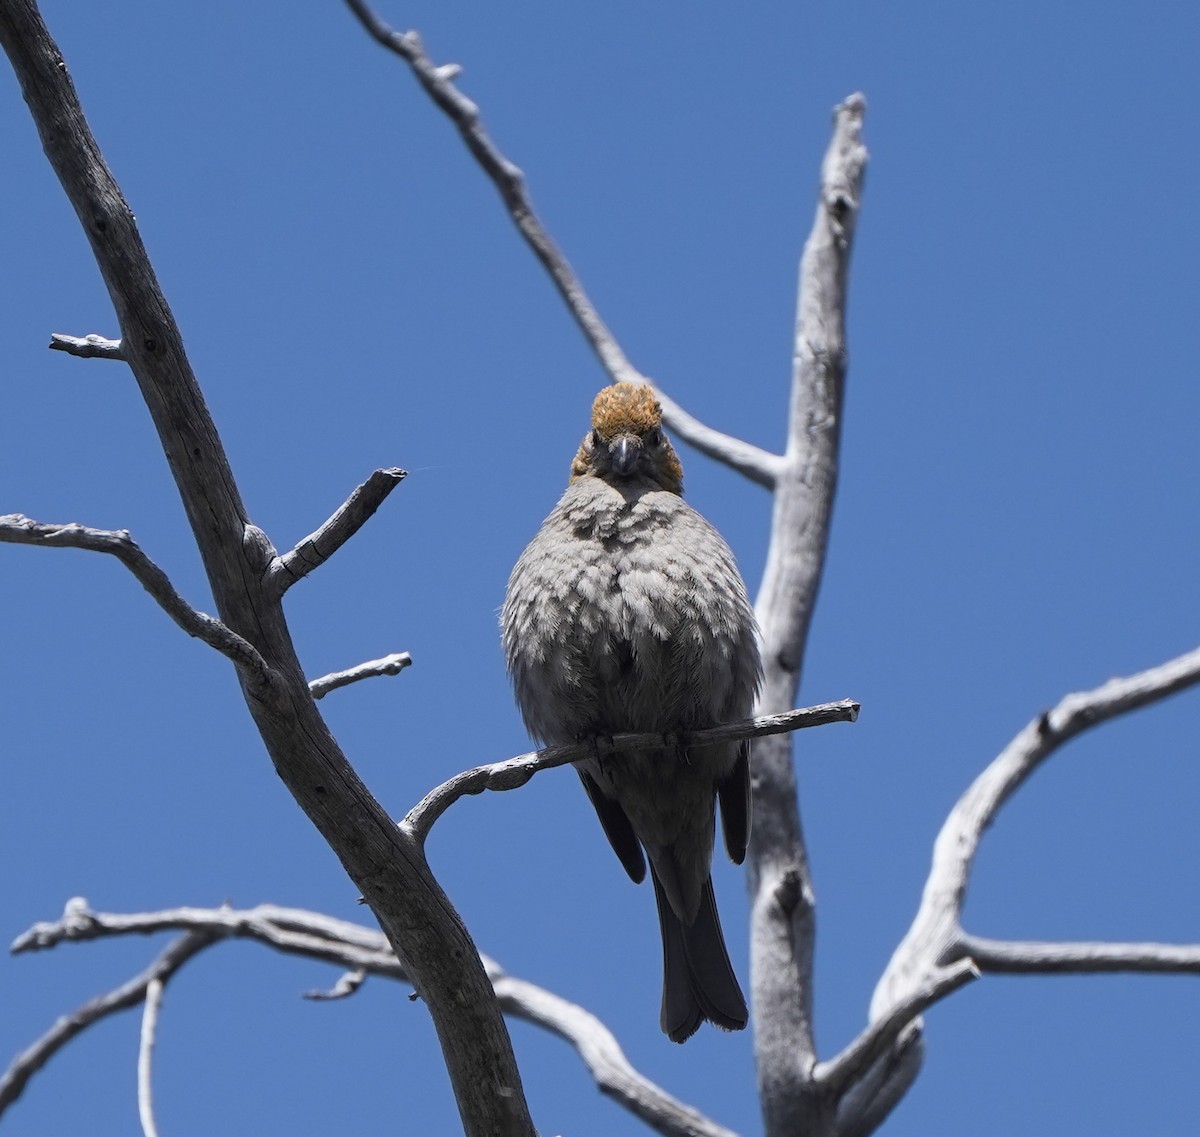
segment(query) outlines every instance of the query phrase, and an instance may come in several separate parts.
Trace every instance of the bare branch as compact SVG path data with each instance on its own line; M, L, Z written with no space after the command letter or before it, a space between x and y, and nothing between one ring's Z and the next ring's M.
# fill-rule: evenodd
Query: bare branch
M108 993L94 998L71 1014L63 1016L40 1038L14 1059L0 1080L0 1116L21 1094L30 1078L39 1070L68 1042L94 1023L111 1014L136 1005L144 999L151 983L167 981L192 957L219 938L205 929L194 929L172 942L146 970Z
M156 977L149 982L146 989L140 1037L137 1072L138 1076L138 1101L139 1115L144 1137L158 1137L153 1108L152 1077L152 1058L157 1024L164 988L163 978Z
M478 106L452 84L461 73L459 64L434 65L425 52L420 37L416 31L398 32L385 23L364 0L347 0L348 6L375 40L405 60L428 95L455 125L472 155L496 188L512 221L549 275L566 306L613 382L651 382L632 365L585 291L583 285L535 211L521 169L502 154L483 127ZM767 451L702 424L659 390L666 425L675 435L709 457L728 466L761 485L772 487L781 458Z
M76 337L53 332L49 346L50 350L58 350L80 358L100 358L124 361L125 357L123 352L121 340L114 340L95 334L90 334L84 337Z
M38 923L16 939L10 949L13 954L50 949L65 941L80 942L128 934L146 935L171 930L197 931L216 938L246 938L261 941L285 953L299 955L399 979L410 979L381 932L319 914L265 904L243 912L225 907L214 909L184 907L148 913L120 914L93 912L82 897L69 901L63 917L56 921Z
M468 931L436 881L419 847L397 826L350 766L311 697L279 600L282 587L271 569L277 554L263 533L251 524L217 430L190 365L176 321L158 283L131 210L102 158L60 51L47 30L34 0L0 0L0 43L9 57L48 158L88 239L115 310L123 350L152 418L190 523L222 623L249 641L270 667L271 685L242 683L244 698L281 780L337 856L413 974L413 980L434 1022L465 1132L474 1137L524 1137L534 1132L507 1028Z
M464 796L476 795L488 790L499 792L519 788L540 771L566 765L596 753L596 745L585 742L563 746L554 746L462 772L428 793L406 816L401 824L421 841L425 840L433 825L452 804ZM861 706L850 699L774 714L689 733L674 740L685 747L732 740L768 736L836 722L854 722ZM624 751L660 748L668 743L660 733L623 733L602 741L604 746Z
M383 676L397 675L412 663L411 655L407 652L390 654L379 659L367 661L347 670L328 674L310 681L309 688L314 699L320 699L332 691L367 678Z
M884 1016L873 1022L833 1061L817 1064L812 1077L829 1092L839 1096L890 1048L906 1028L933 1004L981 975L973 960L964 957L937 972L925 986L911 993L902 1004L897 1004Z
M368 972L362 968L356 968L343 972L333 987L326 989L310 989L304 993L304 998L313 1001L330 1001L346 998L357 992L365 981Z
M340 965L348 969L331 992L308 992L305 997L325 999L349 994L369 974L406 982L412 982L381 931L309 911L265 904L246 910L183 907L148 913L120 914L92 912L82 898L70 900L60 920L36 924L13 943L13 952L49 949L62 942L180 930L207 943L226 938L249 938L284 952ZM611 1032L589 1012L554 994L507 973L500 965L484 956L484 966L503 1012L553 1032L576 1049L603 1092L667 1137L734 1137L730 1132L672 1097L632 1067ZM139 999L150 973L140 977Z
M1091 727L1150 704L1200 682L1200 650L1196 650L1126 678L1113 679L1091 691L1067 695L1052 709L1029 723L973 783L952 810L935 841L932 864L916 918L891 959L872 1000L871 1018L883 1015L892 1004L907 997L939 963L965 950L961 914L973 862L984 831L992 824L1000 808L1042 763L1067 741Z
M763 639L764 683L757 710L770 711L793 705L800 685L805 646L822 574L837 478L843 391L846 369L845 314L850 253L867 158L861 135L866 100L855 93L834 109L834 131L824 159L815 218L800 261L793 374L786 451L776 475L771 536L755 609ZM811 1020L815 928L811 879L798 806L791 740L776 739L756 747L753 784L753 827L747 860L747 884L751 899L751 977L756 1056L767 1136L820 1130L825 1106L810 1077L817 1060Z
M983 972L1036 974L1130 972L1155 973L1200 973L1200 944L1170 944L1158 943L1005 941L964 934L959 947Z
M201 640L228 658L250 678L263 685L270 681L270 670L259 652L246 640L217 619L194 609L177 593L166 575L140 548L126 530L114 531L95 529L76 524L42 524L20 514L0 515L0 542L48 547L70 547L113 555L128 568L166 613L188 634Z
M299 542L295 547L272 562L270 572L281 593L322 564L355 534L375 512L386 498L408 474L399 467L375 470L366 481L356 488L343 505L317 530Z
M919 1019L911 1023L908 1030L902 1033L895 1047L855 1080L841 1099L836 1110L837 1132L840 1137L870 1137L907 1093L920 1071L924 1053L923 1033Z
M468 148L500 194L510 218L550 276L562 299L613 381L648 382L629 361L584 290L581 282L535 213L525 185L524 172L501 153L483 127L478 106L458 90L451 81L462 71L457 65L435 66L426 54L417 32L397 32L380 19L363 0L347 0L348 6L375 40L404 59L427 94L455 125Z
M657 1132L673 1137L734 1137L733 1133L670 1095L633 1068L610 1030L597 1018L579 1006L535 985L489 968L497 995L505 1012L551 1031L576 1049L602 1092L615 1100Z
M655 390L663 410L664 420L675 436L710 458L727 466L751 480L769 489L773 489L784 463L783 458L745 441L718 431L699 421L656 386Z

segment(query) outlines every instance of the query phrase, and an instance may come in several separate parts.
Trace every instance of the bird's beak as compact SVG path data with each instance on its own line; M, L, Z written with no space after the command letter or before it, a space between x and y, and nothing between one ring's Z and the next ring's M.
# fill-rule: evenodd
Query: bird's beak
M620 475L625 476L632 474L637 464L641 450L640 441L628 435L620 435L611 442L609 446L610 456L614 470Z

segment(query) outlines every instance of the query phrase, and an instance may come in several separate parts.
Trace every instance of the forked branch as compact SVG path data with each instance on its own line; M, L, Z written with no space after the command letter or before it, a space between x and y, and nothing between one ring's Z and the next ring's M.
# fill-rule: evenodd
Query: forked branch
M205 929L196 928L189 931L171 943L146 970L114 989L89 1001L70 1014L60 1017L52 1027L29 1047L17 1055L0 1078L0 1116L20 1096L29 1080L67 1043L95 1023L111 1014L137 1005L143 1001L151 984L166 982L192 957L215 941L217 937Z
M898 1058L898 1050L921 1026L919 1013L961 985L953 980L966 966L981 973L1078 973L1122 971L1200 973L1200 946L1150 943L1073 943L1006 941L973 936L964 931L961 920L971 870L983 835L1003 806L1045 760L1069 740L1092 727L1151 704L1200 683L1200 648L1127 678L1114 679L1091 691L1067 695L1051 710L1031 721L965 792L947 818L935 842L932 863L916 918L897 948L876 989L870 1009L871 1025L841 1056L819 1068L820 1076L837 1092L870 1076L873 1065ZM904 1091L891 1080L889 1091L896 1101ZM916 1076L917 1065L909 1064L908 1080ZM872 1108L871 1100L863 1098L861 1108Z
M141 975L62 1020L17 1059L0 1081L0 1114L20 1093L31 1076L65 1043L103 1016L145 1000L154 982L165 983L180 965L201 949L229 938L250 939L283 952L341 966L346 972L332 992L316 992L317 998L344 997L358 990L367 974L408 983L409 978L381 931L313 912L266 904L245 910L186 907L146 913L122 914L93 912L81 898L70 900L60 920L36 924L14 942L13 952L47 950L67 941L83 941L172 930L184 933ZM507 973L498 963L484 956L483 963L503 1013L551 1031L576 1049L601 1091L666 1137L735 1137L730 1131L673 1097L632 1067L612 1033L588 1011L536 985Z
M43 524L19 514L0 515L0 542L46 547L77 548L112 555L129 570L177 625L190 635L201 640L231 660L254 683L268 683L271 671L259 652L246 640L217 619L193 608L177 593L166 574L141 549L126 530L114 531L91 528L77 524Z

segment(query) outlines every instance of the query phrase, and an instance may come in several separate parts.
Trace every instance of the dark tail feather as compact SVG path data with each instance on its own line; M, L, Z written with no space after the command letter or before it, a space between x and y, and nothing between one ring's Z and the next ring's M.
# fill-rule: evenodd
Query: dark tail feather
M726 950L716 909L711 877L704 883L698 915L691 926L685 926L675 914L652 866L651 875L654 885L663 944L664 980L661 1027L671 1040L681 1043L695 1033L702 1021L707 1020L724 1029L739 1030L747 1026L748 1014L744 999Z

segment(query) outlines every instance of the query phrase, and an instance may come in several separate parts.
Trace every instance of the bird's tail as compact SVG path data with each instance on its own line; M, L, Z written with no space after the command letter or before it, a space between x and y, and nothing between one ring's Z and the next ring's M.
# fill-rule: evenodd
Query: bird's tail
M689 927L674 913L652 864L651 870L663 943L664 979L661 1027L671 1040L681 1043L691 1036L705 1019L724 1029L739 1030L747 1026L748 1014L744 998L728 956L716 908L711 876L704 883L697 917Z

